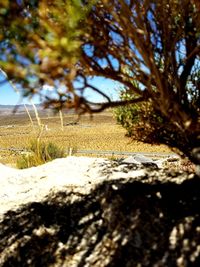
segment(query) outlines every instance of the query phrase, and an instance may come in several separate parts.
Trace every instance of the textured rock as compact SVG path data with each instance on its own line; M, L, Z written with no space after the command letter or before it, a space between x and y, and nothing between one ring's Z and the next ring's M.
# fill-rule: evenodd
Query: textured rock
M68 158L58 159L40 166L22 170L11 168L0 164L0 172L3 174L0 179L1 184L0 191L0 215L10 209L16 209L21 205L36 201L41 201L52 191L56 192L65 188L71 188L82 187L88 193L91 188L95 185L106 179L115 179L139 176L140 174L144 174L144 171L133 170L130 173L130 169L124 172L124 169L116 171L117 165L113 165L113 162L106 159L100 158L78 157L66 157Z
M174 172L163 169L159 170L139 169L129 164L122 164L108 160L70 157L70 158L55 161L31 170L19 171L13 170L12 174L7 176L8 187L13 182L16 186L16 192L12 191L17 201L15 205L9 204L2 214L0 221L0 266L12 266L19 267L24 266L83 267L148 266L175 266L179 267L200 266L200 179L193 174L188 175L184 172ZM34 192L33 196L27 200L24 196L30 195ZM27 185L24 192L19 188ZM2 176L0 180L6 183ZM18 194L24 197L18 199ZM32 170L40 170L40 176L38 172Z
M136 165L134 166L146 167L157 168L159 167L157 163L155 162L157 161L155 161L150 158L143 155L136 154L136 155L125 158L122 162L122 163L131 164Z

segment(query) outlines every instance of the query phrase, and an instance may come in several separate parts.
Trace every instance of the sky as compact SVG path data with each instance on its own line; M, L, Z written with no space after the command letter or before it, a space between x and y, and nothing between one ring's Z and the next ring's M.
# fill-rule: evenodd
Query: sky
M9 105L24 104L22 103L28 104L29 100L24 98L22 101L24 102L19 102L21 99L19 94L17 94L8 82L4 82L6 83L0 84L0 105ZM116 82L111 80L99 77L94 77L91 81L92 84L105 93L108 92L109 97L113 100L117 100L118 98L120 85ZM90 90L89 90L85 92L85 96L91 101L97 102L101 102L105 100L102 97L95 93ZM32 99L34 103L40 103L39 97L35 97Z

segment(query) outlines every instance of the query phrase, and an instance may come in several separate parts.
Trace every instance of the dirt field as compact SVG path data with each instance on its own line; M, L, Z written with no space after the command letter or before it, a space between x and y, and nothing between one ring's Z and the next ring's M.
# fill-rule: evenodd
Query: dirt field
M77 115L64 114L64 127L62 131L61 126L59 114L54 115L40 112L41 121L44 126L44 129L41 134L42 141L51 141L67 149L71 148L74 150L78 149L87 150L109 150L118 151L141 152L164 152L168 153L171 151L165 146L155 146L134 141L129 138L125 137L125 131L121 126L117 125L115 120L113 117L112 112L108 111L103 113L95 115L91 119L89 115L84 115L78 120ZM20 114L0 115L0 148L26 148L31 140L38 137L40 135L40 131L37 125L37 122L33 113L31 114L34 122L34 127L32 127L29 119L26 113L22 113ZM0 162L3 163L15 164L18 153L1 150L0 153Z

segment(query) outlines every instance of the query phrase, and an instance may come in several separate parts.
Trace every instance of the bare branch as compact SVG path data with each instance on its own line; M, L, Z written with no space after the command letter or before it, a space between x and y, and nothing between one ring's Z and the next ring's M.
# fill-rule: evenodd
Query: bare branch
M146 101L150 98L146 96L142 96L140 97L135 99L120 101L111 102L101 103L95 103L87 101L86 102L91 108L92 109L90 109L92 113L97 113L101 112L106 109L109 108L113 108L115 107L129 105L139 103L145 101ZM92 107L96 107L94 106L98 107L99 105L99 108L94 108Z

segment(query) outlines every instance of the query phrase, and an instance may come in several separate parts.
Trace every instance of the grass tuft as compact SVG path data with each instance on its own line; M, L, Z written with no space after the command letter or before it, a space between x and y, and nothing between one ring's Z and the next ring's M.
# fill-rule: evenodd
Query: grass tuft
M28 149L30 152L26 154L20 156L17 161L17 167L20 169L22 169L40 165L50 161L54 159L59 158L65 157L65 153L64 149L51 142L48 143L42 142L39 140L34 140L30 143L30 147Z

